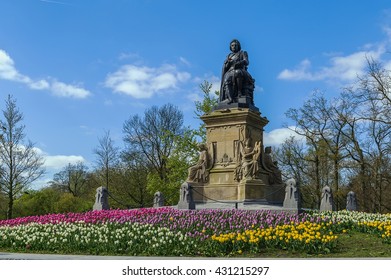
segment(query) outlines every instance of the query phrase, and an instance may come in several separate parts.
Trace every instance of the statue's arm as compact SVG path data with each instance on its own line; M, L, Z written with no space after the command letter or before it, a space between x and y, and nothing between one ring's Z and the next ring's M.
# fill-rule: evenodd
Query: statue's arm
M230 56L229 54L224 62L223 70L224 74L231 66L232 60L231 61Z
M248 66L249 64L248 54L245 50L243 53L243 59L245 66Z
M247 67L249 65L248 54L246 51L243 51L240 57L239 61L237 61L235 65L237 67L235 68Z

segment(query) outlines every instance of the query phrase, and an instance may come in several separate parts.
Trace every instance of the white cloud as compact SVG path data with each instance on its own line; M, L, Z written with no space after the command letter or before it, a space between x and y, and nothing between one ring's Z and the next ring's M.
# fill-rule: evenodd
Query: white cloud
M280 145L287 139L292 136L293 136L297 139L303 139L303 137L298 135L293 131L294 127L292 126L288 128L281 128L275 129L269 132L264 132L264 146L276 146Z
M55 95L60 97L64 97L79 98L79 99L88 97L91 93L89 91L79 86L67 84L59 82L54 79L47 79L35 80L25 75L20 74L16 68L13 60L4 50L0 49L0 79L27 84L26 85L30 88L34 90L49 90Z
M146 98L150 98L161 91L171 90L176 89L178 84L186 81L190 79L190 74L186 72L179 72L174 65L164 65L159 68L152 68L143 66L129 65L123 65L120 69L113 73L108 75L105 82L105 86L111 88L116 92L128 95L138 99Z
M74 164L78 162L85 162L85 160L82 156L72 155L56 155L52 156L50 155L46 155L42 157L44 157L45 161L44 167L51 169L60 170L65 167L70 163L70 164Z
M81 87L73 85L71 85L56 81L54 81L51 85L51 90L54 95L61 97L70 97L79 99L83 99L89 96L90 92Z
M360 51L344 56L334 56L329 59L329 66L321 68L318 70L312 70L311 61L305 58L294 70L284 69L278 76L278 78L284 80L305 80L312 81L327 80L352 81L356 79L358 75L363 74L367 65L367 58L374 58L375 60L379 59L381 55L385 53L385 49L383 45L379 45L376 49L365 51ZM370 45L365 48L371 47Z
M44 167L55 171L61 170L61 169L69 164L69 163L74 164L78 162L86 162L86 161L82 156L78 155L50 155L39 148L35 147L34 146L34 151L44 159Z
M83 156L77 155L50 155L45 152L39 148L35 147L34 149L37 154L41 156L44 160L43 168L45 168L45 172L43 176L34 182L31 187L34 189L39 189L45 186L53 180L53 175L60 171L69 164L75 164L79 162L87 163Z
M40 80L38 81L37 81L29 83L29 87L32 89L36 90L40 90L49 89L50 88L50 84L45 80Z
M181 63L185 64L187 66L191 66L191 63L183 57L178 58L180 59Z
M29 77L19 74L14 65L14 61L12 59L5 51L0 49L0 79L2 79L19 82L26 83L31 83L31 79Z
M302 61L301 61L299 65L293 70L284 69L278 76L279 79L288 80L313 80L313 74L309 72L309 70L311 66L311 62L307 59L306 59Z

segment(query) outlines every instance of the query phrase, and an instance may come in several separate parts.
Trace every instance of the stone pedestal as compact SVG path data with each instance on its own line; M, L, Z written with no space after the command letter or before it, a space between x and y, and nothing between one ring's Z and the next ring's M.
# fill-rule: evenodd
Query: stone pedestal
M262 180L258 179L252 179L246 180L247 179L240 181L238 187L238 200L243 202L244 203L265 203L268 201L265 199L266 189L266 185Z
M195 203L224 202L256 203L267 204L282 204L284 197L284 188L279 189L279 185L269 185L268 180L269 173L262 166L262 156L254 160L257 167L254 176L238 179L236 173L241 160L240 155L240 149L243 149L243 143L250 138L252 143L258 143L263 155L263 135L264 127L268 122L267 118L262 117L258 109L236 107L233 104L212 112L201 117L206 126L207 134L207 147L210 160L209 178L208 182L204 182L192 183L193 191L193 196Z
M195 203L204 206L209 204L220 205L234 203L238 205L255 204L267 206L282 205L285 193L284 185L275 180L278 176L279 169L275 166L270 168L270 154L265 155L263 144L263 135L264 127L268 122L267 118L261 116L259 109L249 103L248 97L243 97L240 102L231 104L219 103L212 112L201 117L205 124L207 132L207 141L201 150L198 162L189 169L188 181L182 185L181 192L182 201L186 193L184 186L191 186L191 195ZM203 172L202 176L191 176L191 168L197 168ZM183 202L177 207L182 208L184 204Z
M285 189L284 184L278 184L276 185L268 185L264 188L266 188L265 197L268 203L269 204L278 205L282 205L284 200L285 194Z

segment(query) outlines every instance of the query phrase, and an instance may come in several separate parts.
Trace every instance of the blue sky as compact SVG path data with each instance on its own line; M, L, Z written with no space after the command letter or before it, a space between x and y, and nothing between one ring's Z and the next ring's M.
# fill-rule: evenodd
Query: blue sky
M385 66L391 65L391 8L387 1L361 0L296 1L262 0L255 1L167 0L163 1L141 0L0 0L0 108L4 110L4 101L8 94L12 94L24 115L27 137L36 143L37 150L46 158L47 175L35 185L41 185L68 163L81 160L92 166L95 159L93 151L105 130L109 130L117 145L122 148L122 125L131 115L143 113L148 107L170 103L177 105L185 114L185 125L196 127L199 123L194 117L194 101L200 99L202 94L198 86L204 79L214 83L215 89L219 87L222 64L229 50L229 43L234 37L240 40L243 49L249 52L249 71L256 80L255 104L270 121L266 127L265 144L277 145L290 133L282 126L289 123L284 114L291 107L300 107L316 88L331 98L337 96L341 88L353 82L357 75L365 71L365 56L371 56L383 62Z

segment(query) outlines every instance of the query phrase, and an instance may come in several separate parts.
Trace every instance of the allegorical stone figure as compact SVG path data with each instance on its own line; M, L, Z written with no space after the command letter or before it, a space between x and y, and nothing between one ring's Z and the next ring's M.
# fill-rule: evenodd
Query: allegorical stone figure
M350 191L347 195L347 201L346 210L351 211L356 211L357 209L357 205L356 196L354 192L352 191Z
M155 192L154 196L154 200L153 207L155 207L155 208L164 206L164 195L159 191L157 192Z
M322 193L320 207L320 211L333 211L334 209L333 196L331 188L327 186L326 186L322 188Z
M100 187L96 189L95 202L93 206L93 210L107 210L109 209L108 196L108 191L106 187L100 186L102 187Z
M289 178L285 183L285 196L283 204L283 207L289 209L298 209L299 205L299 197L298 190L296 184L296 180L292 178Z
M278 167L276 161L273 161L271 154L271 147L269 146L265 148L264 159L264 165L266 170L269 171L269 182L271 185L278 184L282 184L282 177L281 172Z
M254 106L253 98L254 84L254 80L251 76L247 70L249 63L248 55L246 51L241 50L241 46L238 40L235 39L231 41L230 46L231 53L229 53L223 65L222 71L222 75L219 102L225 102L229 104L238 102L238 97L246 96L250 97L250 103Z
M193 199L192 190L192 189L189 183L188 182L184 182L181 186L180 191L180 196L178 204L178 209L195 209L195 203Z
M237 164L236 168L234 172L234 179L238 181L245 179L254 179L256 176L259 169L259 159L261 152L261 144L258 140L252 148L251 138L247 138L244 143L240 142L239 155Z
M207 146L204 144L200 144L199 147L200 153L199 158L196 164L188 169L188 177L186 181L189 182L206 182L208 177L208 155Z

